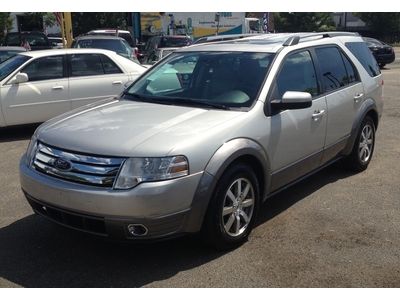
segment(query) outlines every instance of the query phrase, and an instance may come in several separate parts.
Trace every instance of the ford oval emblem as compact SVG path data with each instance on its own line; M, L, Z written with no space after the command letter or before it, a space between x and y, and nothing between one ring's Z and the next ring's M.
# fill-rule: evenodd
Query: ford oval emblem
M57 158L54 162L54 166L58 169L62 171L67 171L71 170L72 167L70 162L61 158Z

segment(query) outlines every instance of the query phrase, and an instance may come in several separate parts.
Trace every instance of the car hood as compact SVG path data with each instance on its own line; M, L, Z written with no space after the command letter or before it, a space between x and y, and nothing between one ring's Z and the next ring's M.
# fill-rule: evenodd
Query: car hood
M209 135L214 127L226 126L227 122L245 113L244 112L209 109L194 107L167 105L130 101L115 100L95 106L91 106L62 115L43 124L37 132L37 136L40 141L59 148L85 153L114 156L157 156L169 154L177 144L182 144L194 138L198 140Z

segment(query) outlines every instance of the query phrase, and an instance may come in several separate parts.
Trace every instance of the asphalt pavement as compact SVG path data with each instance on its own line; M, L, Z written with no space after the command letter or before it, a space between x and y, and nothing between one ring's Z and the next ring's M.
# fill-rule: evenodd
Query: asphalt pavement
M374 156L367 171L355 175L343 170L339 164L333 165L270 199L262 208L257 225L246 244L230 252L216 252L202 245L195 236L155 244L141 245L108 242L58 226L34 214L24 198L19 186L18 163L27 146L35 127L29 126L0 130L0 287L400 287L400 89L400 60L382 70L384 78L384 112L378 130Z

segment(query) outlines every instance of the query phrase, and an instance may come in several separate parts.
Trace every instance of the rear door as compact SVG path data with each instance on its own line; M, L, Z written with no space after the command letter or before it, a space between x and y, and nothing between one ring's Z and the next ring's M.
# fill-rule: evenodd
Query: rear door
M74 108L118 95L123 91L124 85L129 79L127 74L124 74L122 70L108 56L101 54L74 54L69 55L70 79L70 96L72 108Z
M336 46L330 46L319 47L315 49L316 56L318 61L321 79L327 103L328 118L324 157L323 162L325 162L337 155L345 146L347 139L350 135L353 123L357 112L364 99L364 88L356 69L344 52Z
M2 107L7 126L12 125L34 123L42 122L70 110L70 103L68 95L68 81L65 70L65 55L42 57L34 60L19 71L28 75L29 81L24 83L16 84L9 83L3 86L1 91L2 99Z

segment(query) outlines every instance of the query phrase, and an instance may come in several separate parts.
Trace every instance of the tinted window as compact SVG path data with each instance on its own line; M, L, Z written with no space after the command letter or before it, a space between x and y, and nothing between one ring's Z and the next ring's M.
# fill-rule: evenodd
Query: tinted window
M87 76L100 75L104 74L101 60L99 55L95 54L75 54L71 56L71 76Z
M284 62L278 76L277 77L275 86L273 92L272 100L277 99L282 99L283 94L287 91L307 92L314 96L318 95L318 87L316 75L315 70L310 53L308 51L304 51L298 53L292 54L287 57Z
M105 74L111 74L122 73L122 72L118 66L108 57L104 55L101 55L101 59L103 66Z
M83 40L79 40L74 47L77 48L94 48L110 50L119 53L126 53L128 52L127 48L124 43L120 40L112 39L85 39Z
M136 97L152 98L156 98L167 103L173 101L179 103L183 97L186 101L195 100L202 100L210 103L221 104L232 107L249 107L254 101L266 75L274 55L270 53L236 52L188 52L184 53L173 53L169 55L159 64L148 72L131 86L128 92Z
M336 47L328 47L324 48L317 48L316 53L320 64L322 76L323 85L325 89L325 93L334 90L335 90L344 86L348 83L347 74L343 61L341 53L339 51Z
M159 48L170 47L180 47L187 46L191 44L191 40L186 38L180 38L166 37L162 37L159 46Z
M28 74L29 81L37 81L42 80L55 79L64 77L63 62L63 56L51 56L47 57L39 58L29 64L20 71Z
M4 51L0 50L0 62L2 62L8 59L13 56L14 56L20 52L21 52L23 51L15 50L8 50Z
M17 55L1 63L0 64L0 81L7 77L9 75L23 64L30 59L31 59L31 57L24 55Z
M344 44L346 45L346 46L359 61L371 77L374 77L380 74L379 66L378 65L370 50L368 48L365 42L349 42Z
M349 83L350 84L359 80L358 78L358 74L355 67L354 66L346 56L342 53L342 58L344 62L347 74L347 83Z

